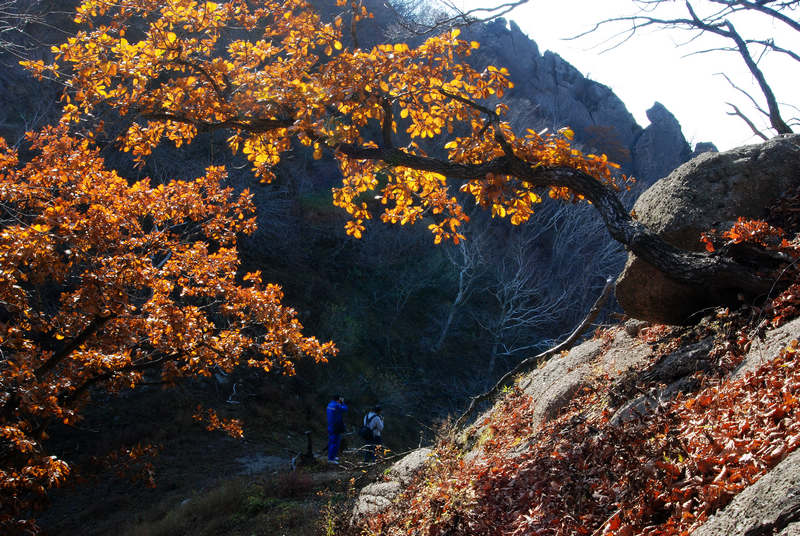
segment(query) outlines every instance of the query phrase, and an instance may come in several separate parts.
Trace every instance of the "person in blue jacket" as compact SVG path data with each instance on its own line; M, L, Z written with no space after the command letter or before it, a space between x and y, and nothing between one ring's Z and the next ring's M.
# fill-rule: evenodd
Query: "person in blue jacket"
M337 394L333 396L326 409L327 417L328 443L328 459L329 463L338 464L340 460L338 456L341 439L341 434L345 431L344 420L344 415L348 408L345 404L342 396Z

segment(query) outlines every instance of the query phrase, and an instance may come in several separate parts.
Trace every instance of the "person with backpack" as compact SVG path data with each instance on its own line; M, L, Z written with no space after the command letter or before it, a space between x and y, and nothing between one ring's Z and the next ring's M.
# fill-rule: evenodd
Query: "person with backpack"
M364 461L369 462L374 461L378 445L382 445L382 433L384 426L383 418L381 414L382 409L380 405L375 405L364 417L362 425L359 434L366 443L365 448Z
M344 419L344 415L348 408L345 404L342 396L337 394L333 396L326 409L328 438L328 463L339 464L339 458L338 456L341 443L341 435L345 430Z

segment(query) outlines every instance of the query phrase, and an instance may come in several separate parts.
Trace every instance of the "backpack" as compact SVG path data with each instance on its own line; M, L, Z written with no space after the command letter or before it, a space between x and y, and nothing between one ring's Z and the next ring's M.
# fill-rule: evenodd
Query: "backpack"
M374 418L378 416L377 414L373 414L373 416L367 422L365 415L364 422L360 428L358 432L359 436L366 441L373 441L373 434L371 429L369 426Z

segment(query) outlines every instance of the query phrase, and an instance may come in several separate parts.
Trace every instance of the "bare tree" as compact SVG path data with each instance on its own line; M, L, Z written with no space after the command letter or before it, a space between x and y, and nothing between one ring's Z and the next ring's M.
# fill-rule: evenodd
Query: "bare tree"
M50 43L44 43L41 36L49 34L63 35L70 34L65 26L69 25L73 15L69 9L55 10L54 6L66 7L64 2L47 2L43 0L0 0L0 53L10 54L21 59L29 59L33 55L41 54L41 49L49 48Z
M570 206L546 201L535 214L537 225L515 227L504 221L490 221L488 216L479 212L470 215L474 224L465 231L468 239L445 250L453 269L454 295L442 319L438 338L431 350L439 352L451 330L462 329L473 321L485 334L487 360L486 377L490 382L502 359L512 364L531 351L547 347L565 336L565 326L572 326L582 317L607 277L617 275L627 257L621 247L609 238L603 224L593 217L590 206Z
M544 207L537 219L540 225L511 228L500 252L492 256L496 258L486 278L486 292L491 297L492 307L473 309L473 315L490 336L492 343L487 374L491 379L499 358L517 359L526 352L548 346L564 336L564 327L574 325L585 313L593 297L609 276L615 276L624 264L625 254L619 246L608 238L602 225L597 224L587 210L551 203Z
M432 348L435 353L440 350L447 336L459 309L463 308L479 285L480 279L484 276L487 269L487 251L492 229L489 225L472 226L467 232L469 236L468 240L464 240L455 245L450 245L444 249L445 254L455 272L456 292L447 309L446 316L442 322L438 337ZM471 218L480 217L480 213L472 213Z
M768 122L768 128L779 134L791 133L800 122L796 116L785 120L786 110L795 107L779 101L760 64L762 59L768 54L776 54L789 58L795 62L800 62L800 56L789 47L784 46L771 35L750 37L745 35L733 23L743 22L742 27L753 21L764 19L791 32L800 32L797 10L800 5L800 0L684 0L682 4L683 16L675 14L677 3L673 0L632 0L640 8L637 14L606 19L596 24L593 28L574 37L578 38L597 31L603 26L624 24L625 28L611 38L611 48L619 46L645 28L673 29L688 32L690 37L684 44L694 43L702 36L710 35L721 39L723 44L689 53L700 54L716 52L733 52L741 58L758 86L764 104L736 84L727 75L722 74L735 90L745 95L759 114L763 115ZM754 133L763 139L769 138L764 131L735 104L727 102L731 109L728 114L742 119Z
M396 34L425 35L454 27L465 26L477 23L483 23L504 16L516 8L528 2L528 0L513 0L488 2L483 6L466 10L459 8L453 0L393 0L386 3L396 16Z

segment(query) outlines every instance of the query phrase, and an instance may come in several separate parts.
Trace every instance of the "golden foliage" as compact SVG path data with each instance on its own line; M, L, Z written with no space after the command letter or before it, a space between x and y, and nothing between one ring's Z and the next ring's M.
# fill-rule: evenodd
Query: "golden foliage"
M48 422L74 424L80 420L80 409L94 388L114 393L138 386L147 370L158 371L166 384L191 376L209 376L214 367L227 371L240 364L292 373L294 361L304 355L319 362L336 352L334 346L303 335L295 312L281 303L283 295L278 285L264 284L257 272L237 280L236 235L256 229L250 192L235 195L221 184L225 174L221 168L209 168L202 178L154 185L147 179L131 183L107 168L91 142L70 136L63 124L29 136L36 157L22 165L15 152L0 142L0 200L4 225L0 231L0 298L4 320L0 325L0 436L5 444L0 475L0 527L15 527L16 516L52 486L62 483L70 470L65 462L47 454L42 444ZM235 424L211 419L216 426L235 433Z
M304 0L266 0L256 8L237 0L222 3L170 0L165 2L84 0L75 19L88 27L54 50L57 60L49 65L28 63L33 72L68 77L70 90L65 96L64 121L73 122L90 116L101 103L124 113L135 112L143 121L133 123L123 137L123 147L140 160L165 138L179 146L192 140L200 130L222 128L232 131L229 141L232 151L242 150L263 182L272 180L274 168L296 140L313 148L317 159L326 148L337 156L345 181L334 193L335 203L353 216L346 227L348 234L359 237L372 213L364 195L370 192L384 204L381 220L406 225L429 215L435 223L428 225L438 241L464 238L456 229L466 218L445 177L413 166L391 161L386 152L362 158L363 149L387 149L400 130L407 142L401 150L408 155L427 156L420 144L461 131L467 134L444 142L451 164L479 165L511 154L532 166L573 167L613 186L613 167L604 155L583 155L568 144L574 134L568 129L546 136L531 131L519 138L501 118L507 108L501 101L492 111L477 103L502 97L512 86L507 69L490 66L479 72L461 61L480 45L459 39L458 28L427 40L414 49L403 43L377 45L369 50L345 47L341 18L325 24ZM514 224L526 222L540 198L533 185L506 175L466 179L460 187L498 217L509 217ZM548 195L561 199L581 199L567 188L554 184ZM371 16L359 2L339 2L350 7L356 21ZM380 145L369 139L368 126L383 125L384 138ZM136 21L135 39L127 30ZM378 174L389 177L379 186Z

